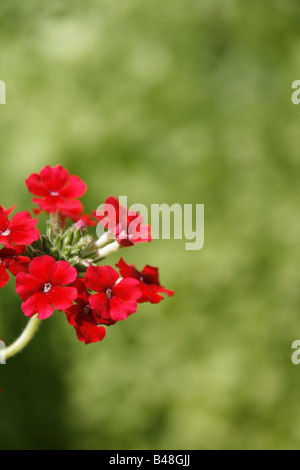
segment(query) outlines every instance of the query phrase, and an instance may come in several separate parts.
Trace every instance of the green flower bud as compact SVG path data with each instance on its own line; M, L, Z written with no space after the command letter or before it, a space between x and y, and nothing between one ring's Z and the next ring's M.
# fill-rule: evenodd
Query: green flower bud
M60 255L60 251L57 246L53 246L51 249L51 251L50 255L56 259L56 260L60 260L61 259Z

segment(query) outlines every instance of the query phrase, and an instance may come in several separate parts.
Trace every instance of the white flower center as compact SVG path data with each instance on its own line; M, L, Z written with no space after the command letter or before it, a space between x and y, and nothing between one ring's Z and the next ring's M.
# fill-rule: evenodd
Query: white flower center
M50 283L46 283L44 286L44 293L47 293L51 290L52 286Z
M0 235L3 236L9 236L11 232L8 228L5 232L0 232Z
M87 304L84 308L84 315L88 315L90 313L91 309L89 304Z
M59 196L59 192L50 192L50 195L53 196Z
M106 291L106 295L108 299L111 299L112 297L112 289L110 288L109 287Z

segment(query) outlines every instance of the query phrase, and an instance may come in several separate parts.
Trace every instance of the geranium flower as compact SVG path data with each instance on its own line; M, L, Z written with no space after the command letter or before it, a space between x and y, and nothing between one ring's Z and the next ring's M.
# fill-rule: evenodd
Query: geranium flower
M81 203L77 198L81 197L85 193L87 186L78 176L74 175L70 176L68 171L60 165L53 167L47 166L42 169L39 174L34 173L26 180L26 184L30 192L38 197L33 198L33 202L39 205L40 209L34 210L37 214L42 211L50 213L70 213L75 216L83 212L83 207Z
M114 322L124 320L130 315L136 311L137 307L137 299L141 296L141 292L139 288L139 282L135 279L129 279L119 280L119 273L110 266L90 266L85 274L84 278L87 288L97 293L89 297L89 305L93 310L99 322L106 323Z
M77 297L77 291L75 287L66 287L77 279L77 270L65 261L61 261L57 262L53 257L46 255L45 256L34 258L31 262L28 269L28 273L18 273L16 279L16 290L23 302L22 309L25 315L30 317L37 313L39 319L45 319L52 315L55 309L62 310L69 308Z
M151 241L151 230L150 226L143 225L143 219L141 215L134 211L127 211L126 207L119 204L119 200L111 196L106 199L103 208L104 212L98 210L93 212L94 217L101 223L106 230L110 230L113 236L122 247L130 246L137 243Z
M164 297L158 294L166 294L169 296L174 296L174 291L169 290L160 285L158 268L147 265L141 272L136 269L134 265L129 265L121 258L119 262L115 265L119 268L120 273L123 278L134 278L139 281L139 285L141 292L141 296L138 300L138 303L143 303L148 301L154 304L159 303Z
M13 249L4 248L0 250L0 288L6 285L9 280L9 276L8 271L15 276L20 272L26 272L28 265L30 261L30 258L21 255L25 252L25 247L17 247Z
M78 279L71 285L77 289L78 295L75 301L77 305L74 305L65 310L66 316L69 323L71 325L75 328L78 339L86 344L102 341L106 334L106 329L102 326L97 326L101 323L110 324L116 323L111 320L111 323L99 321L89 303L89 299L90 295L86 286L82 279Z
M10 214L11 210L4 210L0 205L0 244L3 244L7 248L11 249L16 245L29 245L35 241L39 239L40 235L39 230L35 228L37 224L37 219L32 218L29 212L24 211L18 213L14 215L11 221L9 221L8 214Z

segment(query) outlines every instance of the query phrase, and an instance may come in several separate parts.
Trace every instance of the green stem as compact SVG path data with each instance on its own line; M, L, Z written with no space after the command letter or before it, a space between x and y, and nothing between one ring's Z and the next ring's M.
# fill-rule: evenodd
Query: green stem
M59 216L58 212L54 213L50 213L50 222L52 225L59 224L60 220L59 221Z
M0 355L3 361L15 355L25 348L30 341L32 339L38 328L40 321L35 314L29 321L25 329L17 340L12 344L6 348L0 351Z

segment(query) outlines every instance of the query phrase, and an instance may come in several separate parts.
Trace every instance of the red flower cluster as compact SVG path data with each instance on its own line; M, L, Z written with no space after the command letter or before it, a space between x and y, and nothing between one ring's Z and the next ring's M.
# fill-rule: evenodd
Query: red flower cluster
M119 321L125 320L130 315L136 311L137 307L137 301L141 294L139 287L139 282L134 279L119 279L119 274L111 266L99 266L95 267L91 266L87 271L83 280L78 280L75 285L78 289L78 297L76 300L76 305L69 308L66 312L69 323L74 326L79 339L88 343L98 341L104 338L105 334L105 330L103 327L99 329L96 325L112 325Z
M119 272L107 265L97 266L97 261L113 251L114 244L121 248L145 241L151 241L150 227L143 224L142 216L134 211L129 211L113 197L106 198L102 211L94 211L94 221L89 214L85 214L83 206L79 199L86 192L86 185L78 176L72 175L64 168L59 165L54 167L47 166L37 174L33 174L25 181L29 191L36 196L32 199L40 208L33 210L36 215L44 211L50 215L49 228L46 235L41 236L36 226L38 220L32 218L28 212L19 212L9 220L12 209L6 210L0 206L0 243L3 247L0 251L0 288L9 281L8 271L16 277L16 290L22 300L22 309L27 318L36 315L40 319L44 320L53 314L56 309L65 313L68 321L75 329L78 339L86 344L102 341L106 334L105 326L110 326L124 320L137 311L138 304L143 302L158 303L163 299L162 293L171 296L175 293L160 286L158 268L147 266L140 272L133 265L129 265L121 258L117 265ZM109 249L99 254L99 246L104 246L86 234L88 226L93 226L99 222L111 235L105 239ZM67 223L69 218L76 224L68 228ZM117 241L110 244L112 237Z

